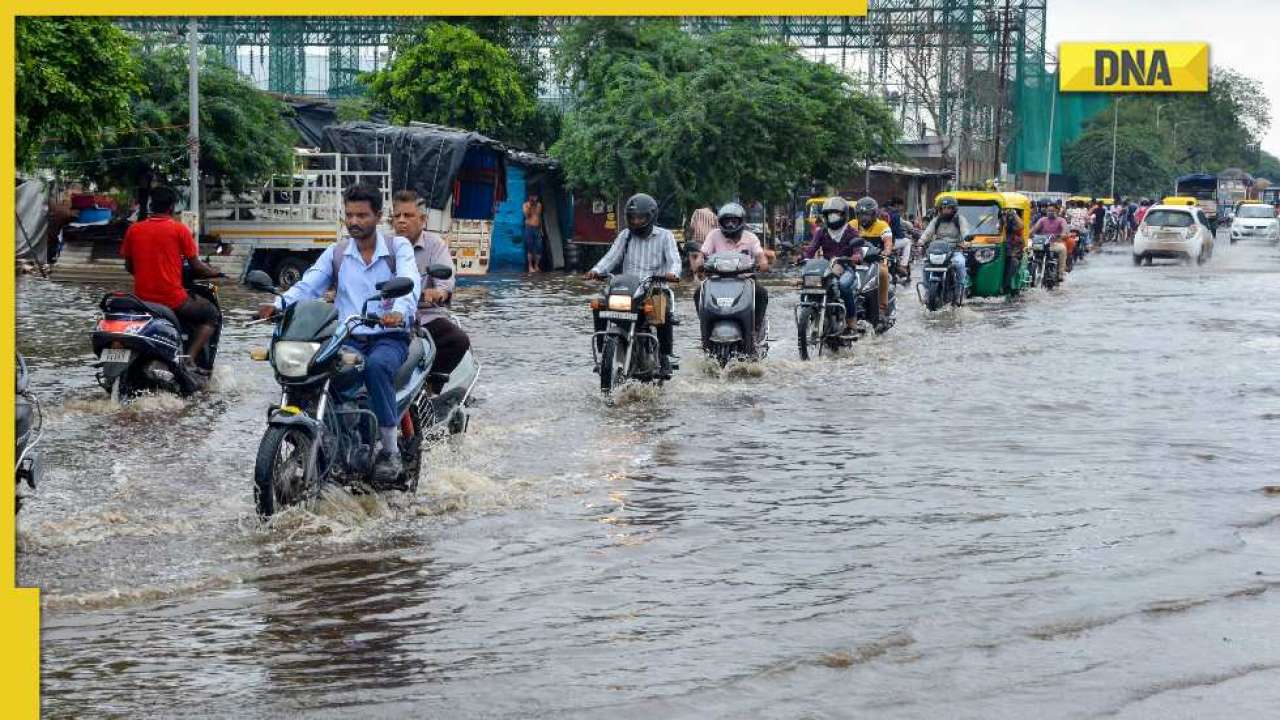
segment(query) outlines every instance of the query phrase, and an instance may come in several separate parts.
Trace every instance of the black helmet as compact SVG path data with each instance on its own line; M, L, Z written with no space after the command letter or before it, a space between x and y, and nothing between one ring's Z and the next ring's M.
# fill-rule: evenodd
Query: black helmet
M835 196L825 200L820 211L826 228L833 232L842 229L849 221L849 204L843 197Z
M657 217L658 206L654 198L647 194L638 193L630 197L625 206L624 215L628 229L637 236L642 238L648 237L652 230Z
M740 237L745 226L745 210L741 205L735 202L730 202L721 207L717 215L719 227L725 238L736 239Z
M869 224L875 220L878 214L878 205L874 199L868 196L859 199L855 205L855 214L862 223Z

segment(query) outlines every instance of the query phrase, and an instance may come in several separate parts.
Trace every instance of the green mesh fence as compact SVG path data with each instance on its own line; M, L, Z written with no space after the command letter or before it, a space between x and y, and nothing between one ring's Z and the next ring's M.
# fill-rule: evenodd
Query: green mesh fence
M1081 135L1085 121L1108 107L1110 95L1103 93L1057 93L1057 73L1046 73L1039 65L1028 62L1031 68L1024 76L1015 98L1014 141L1009 149L1008 162L1010 171L1014 173L1045 173L1046 158L1050 161L1049 173L1062 174L1061 150Z

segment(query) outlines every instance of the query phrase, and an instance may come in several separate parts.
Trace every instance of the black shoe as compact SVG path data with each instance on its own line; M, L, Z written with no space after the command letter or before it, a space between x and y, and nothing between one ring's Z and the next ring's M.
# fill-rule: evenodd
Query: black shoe
M373 481L376 486L384 488L397 487L400 483L400 477L403 473L402 463L398 452L388 452L384 450L379 453L373 471Z
M882 334L892 327L894 324L894 320L891 318L877 321L875 325L875 331L877 335Z

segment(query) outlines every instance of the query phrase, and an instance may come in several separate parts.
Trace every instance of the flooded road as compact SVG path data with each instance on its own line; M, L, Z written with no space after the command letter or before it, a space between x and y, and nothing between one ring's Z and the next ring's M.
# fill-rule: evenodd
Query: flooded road
M19 519L19 582L44 587L43 692L45 716L582 718L1115 717L1265 717L1280 701L1280 497L1262 491L1280 478L1280 250L1260 243L1228 247L1224 235L1209 266L1134 268L1126 253L1094 257L1054 294L1031 292L1016 303L979 303L929 316L906 291L896 328L839 359L801 363L791 323L795 292L780 279L772 288L773 353L759 366L723 378L697 361L686 282L677 337L683 367L667 387L602 403L590 365L586 284L556 275L529 282L495 278L462 291L456 306L485 365L469 435L430 450L417 497L331 497L313 512L291 511L264 527L253 516L250 476L267 406L279 397L269 367L246 357L269 330L239 327L256 298L238 291L223 294L235 317L226 333L213 393L195 402L153 397L125 410L110 405L92 380L87 333L100 288L19 282L18 339L48 410L47 477Z

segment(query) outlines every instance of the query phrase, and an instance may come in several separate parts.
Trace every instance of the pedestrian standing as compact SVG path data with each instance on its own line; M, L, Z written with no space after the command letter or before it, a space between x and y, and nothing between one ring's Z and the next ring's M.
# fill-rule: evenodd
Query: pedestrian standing
M541 272L541 261L543 253L542 216L543 207L537 192L529 193L523 205L524 226L523 231L523 238L525 246L528 272Z

